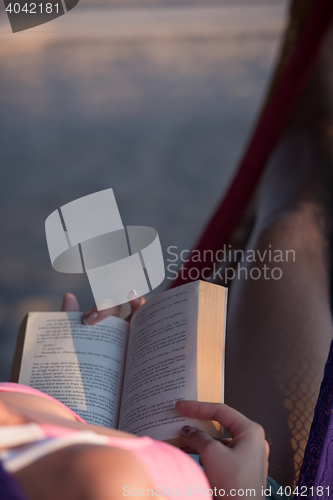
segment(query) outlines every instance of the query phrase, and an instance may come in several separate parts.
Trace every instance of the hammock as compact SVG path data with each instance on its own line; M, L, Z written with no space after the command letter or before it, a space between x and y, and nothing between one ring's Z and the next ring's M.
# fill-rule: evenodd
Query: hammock
M310 76L333 15L333 0L320 0L314 1L301 0L297 3L313 6L309 14L303 11L302 15L307 14L307 19L297 43L289 57L290 47L293 43L287 31L286 42L267 102L254 130L239 166L226 194L215 211L195 247L202 255L209 250L213 256L227 243L249 202L264 167L278 141L301 94ZM183 268L189 272L179 274L178 279L173 282L172 287L178 286L193 280L189 277L190 271L194 266L202 274L203 268L213 267L213 262L200 262L189 259L188 263L183 263Z
M210 250L214 256L229 240L249 202L264 167L278 141L299 98L311 74L323 41L333 19L333 0L297 0L293 2L290 25L287 30L279 65L265 105L234 177L228 190L209 221L195 248L202 255L204 251ZM321 500L329 498L333 493L333 342L332 342L318 399L298 483L298 496L303 499L310 498ZM189 282L192 268L199 269L201 275L203 268L212 267L214 262L194 262L190 260L183 265L187 272L179 275L171 287Z

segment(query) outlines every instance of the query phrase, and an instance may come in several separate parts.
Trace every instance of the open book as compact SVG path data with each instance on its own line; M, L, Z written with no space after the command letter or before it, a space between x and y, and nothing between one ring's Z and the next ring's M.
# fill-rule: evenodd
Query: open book
M177 445L183 444L179 437L181 427L186 423L203 428L218 438L220 432L218 424L181 417L175 410L175 402L182 399L216 402L223 402L224 374L224 348L227 290L220 286L200 281L196 281L162 293L151 299L136 311L130 325L118 317L110 317L93 326L81 325L82 312L36 312L28 314L26 324L21 328L15 355L11 380L36 388L56 398L84 418L87 422L121 430L141 436L145 435Z

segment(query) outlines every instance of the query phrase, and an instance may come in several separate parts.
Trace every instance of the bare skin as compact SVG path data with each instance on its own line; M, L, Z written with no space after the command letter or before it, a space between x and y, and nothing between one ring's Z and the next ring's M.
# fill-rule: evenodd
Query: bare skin
M331 63L333 44L333 30L330 32L313 75L260 181L255 225L246 248L264 256L262 261L241 263L244 271L232 281L229 297L226 355L226 386L225 399L228 404L264 427L271 450L269 474L282 485L295 486L302 462L325 365L333 332L330 296L333 214L333 188L332 93L327 83L332 76ZM282 277L266 279L264 267L281 269ZM245 277L254 268L260 268L260 279ZM274 251L281 251L284 260L274 261ZM99 320L98 315L93 318L94 324ZM288 260L285 253L291 250Z
M114 500L123 498L123 490L124 484L135 490L153 488L140 463L131 453L117 448L91 445L76 445L59 450L16 472L14 476L29 500L57 500L61 498L65 500ZM178 411L185 416L217 420L231 432L232 439L222 442L216 441L205 433L191 428L190 433L185 426L182 437L189 450L195 453L199 453L212 488L240 488L246 486L256 489L256 498L261 498L261 488L265 485L268 461L268 447L262 427L225 405L182 401L177 404ZM0 425L18 425L30 422L55 425L82 430L91 430L99 434L132 439L137 439L133 435L88 424L78 423L70 412L56 403L37 396L9 392L0 394ZM76 298L70 294L65 294L62 310L79 310ZM135 298L132 302L132 313L144 301ZM253 457L254 453L257 459L250 462L253 466L249 467L249 456ZM240 475L240 471L246 471L246 475ZM108 311L117 314L118 310Z
M56 500L60 499L65 500L85 499L90 500L107 500L123 498L123 486L128 485L132 488L140 489L152 487L140 463L130 452L116 448L92 445L76 445L59 450L16 472L14 476L29 500ZM18 425L30 422L53 425L80 430L90 430L102 435L133 439L137 439L133 435L93 425L77 422L72 414L65 408L52 401L37 396L17 393L3 392L0 396L0 425ZM64 297L62 310L78 310L78 305L76 298L69 293ZM134 311L141 304L140 300L132 305Z
M226 355L226 387L225 400L231 406L263 426L271 449L269 474L282 485L295 485L301 466L333 332L330 294L333 223L333 188L332 93L330 84L332 79L331 63L333 46L333 28L324 45L313 75L292 117L290 122L262 176L259 188L255 226L247 245L247 250L259 251L263 261L243 262L244 271L232 281L229 297ZM264 267L281 269L282 277L266 279ZM262 270L260 279L246 277L254 267ZM274 259L274 251L281 251L284 261Z
M146 490L152 487L139 461L129 452L112 447L88 445L75 445L56 451L13 474L29 500L57 500L61 498L65 500L110 500L123 498L123 489L125 485L137 490ZM219 442L203 432L191 427L185 426L182 432L182 437L190 452L199 454L211 487L225 490L250 488L255 492L254 499L261 499L261 489L265 487L267 474L269 447L262 427L226 405L191 401L180 401L176 407L180 414L190 417L216 420L231 433L232 438ZM6 402L0 402L0 413L1 425L18 425L29 422L57 425L82 430L92 430L98 434L136 439L134 436L100 427L75 422L72 415L64 409L60 415L53 403L37 396L21 398L22 394L4 393L0 396L7 396Z
M238 499L242 498L242 491L252 490L251 498L262 499L262 491L266 486L269 450L269 446L265 438L264 429L258 424L250 420L235 410L225 405L210 403L202 403L194 401L179 401L176 405L177 410L184 416L193 417L205 420L214 420L219 422L223 428L229 431L232 438L220 441L213 438L204 432L189 426L185 426L182 431L182 438L192 452L200 454L200 460L211 485L217 498L224 496L234 496ZM223 490L219 496L219 490Z
M262 262L246 262L241 264L249 271L255 267L263 269L264 265L281 268L283 274L280 280L245 279L244 272L231 286L227 328L226 383L226 402L263 426L271 449L269 474L282 485L295 485L302 462L325 364L333 334L330 292L332 246L333 198L333 173L331 127L331 96L326 87L330 67L333 39L331 32L312 78L277 149L264 173L259 190L256 223L247 248L267 254ZM283 263L269 258L269 250L282 250L284 257ZM287 262L285 251L294 250L295 259L291 253Z
M29 500L55 500L61 498L65 500L85 499L90 500L105 500L123 498L122 489L125 483L134 488L150 488L149 481L141 465L135 457L125 450L109 447L89 445L75 445L54 452L47 456L16 472L14 476ZM77 422L70 412L51 401L35 396L16 393L0 393L0 417L1 425L18 425L30 422L53 425L80 430L91 430L99 434L124 438L135 439L132 435L92 425Z
M266 255L260 265L273 267L268 250L295 250L295 260L276 262L283 275L279 280L246 279L244 274L234 281L230 293L226 364L226 401L238 411L225 405L182 401L176 404L178 411L185 416L218 420L231 434L230 440L215 441L202 431L184 427L182 436L188 448L199 453L211 486L224 489L255 488L257 499L266 480L269 448L265 439L264 428L271 448L269 473L282 485L294 485L301 464L330 342L333 336L333 329L329 293L331 267L329 257L332 235L332 213L333 173L331 155L320 128L330 118L320 73L331 57L333 41L329 39L314 77L294 114L293 119L261 181L256 224L247 247ZM119 449L90 446L73 446L50 455L18 472L15 476L30 500L76 499L107 500L123 498L122 488L125 483L136 488L148 488L149 482L139 462L129 453ZM1 393L0 398L0 425L17 425L26 421L42 422L80 429L92 429L98 433L134 438L119 432L75 422L71 414L54 403L32 396ZM94 324L110 314L118 315L117 308L101 312L93 308L84 315L86 324ZM63 310L80 310L76 298L69 293L64 297ZM132 309L140 306L142 300L132 296ZM244 264L248 271L259 264L248 262Z

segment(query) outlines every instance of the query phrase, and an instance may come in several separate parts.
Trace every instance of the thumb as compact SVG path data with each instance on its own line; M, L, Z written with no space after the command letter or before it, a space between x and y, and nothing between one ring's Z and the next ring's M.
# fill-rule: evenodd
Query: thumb
M90 325L94 325L101 321L102 320L110 316L114 316L118 317L121 309L119 305L114 306L104 310L98 311L96 304L95 306L90 309L83 315L82 319L82 323L89 326Z
M125 320L126 320L129 324L131 320L134 313L139 307L145 303L145 299L141 296L139 296L137 292L135 290L131 290L128 295L128 300L130 304L131 308L131 312L129 316L127 316Z
M186 445L197 452L200 456L203 461L212 453L216 453L217 448L220 449L221 443L215 439L205 432L195 428L187 425L183 427L181 432L181 436Z
M77 299L74 295L70 293L66 293L63 297L62 308L61 306L61 311L67 312L74 311L80 311L80 307Z

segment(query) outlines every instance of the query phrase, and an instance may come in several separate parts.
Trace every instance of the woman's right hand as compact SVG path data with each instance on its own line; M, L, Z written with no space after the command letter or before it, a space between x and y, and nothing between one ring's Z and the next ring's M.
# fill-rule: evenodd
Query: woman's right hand
M204 420L213 420L218 422L230 432L231 439L218 441L204 432L189 426L183 427L182 438L191 452L200 454L200 460L212 488L216 488L214 497L227 496L237 498L251 496L251 498L261 499L266 485L269 449L263 429L260 425L250 420L234 409L224 404L210 403L191 401L178 401L175 408L182 416ZM238 490L244 490L243 494L237 494ZM226 493L218 495L221 489Z

